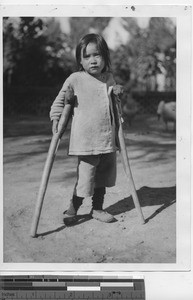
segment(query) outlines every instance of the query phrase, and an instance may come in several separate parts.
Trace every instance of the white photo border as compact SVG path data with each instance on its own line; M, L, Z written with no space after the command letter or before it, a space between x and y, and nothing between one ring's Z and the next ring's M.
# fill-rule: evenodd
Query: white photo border
M191 265L191 229L191 175L191 78L192 74L191 65L191 55L192 49L191 45L192 31L191 19L192 15L192 7L185 5L136 5L133 11L130 5L32 5L9 5L1 5L0 10L1 25L0 30L2 34L2 18L5 16L15 16L66 17L75 17L96 16L105 17L109 16L132 17L172 17L177 19L177 72L176 76L177 82L177 87L176 91L177 99L177 135L176 139L177 143L177 173L177 246L177 258L176 263L168 264L163 263L157 264L94 264L90 263L86 264L26 263L3 263L3 174L0 179L0 236L2 237L0 241L0 272L16 271L39 272L43 272L58 271L56 272L68 271L75 272L94 271L98 272L103 271L112 271L116 272L123 271L190 271ZM3 116L3 96L1 93L0 110L1 115L0 138L0 153L1 151L0 166L3 171L3 128L2 124ZM2 68L3 64L3 59L1 53L1 75L3 74ZM0 47L2 53L2 35L1 33ZM1 87L3 87L3 80L1 76L0 81Z

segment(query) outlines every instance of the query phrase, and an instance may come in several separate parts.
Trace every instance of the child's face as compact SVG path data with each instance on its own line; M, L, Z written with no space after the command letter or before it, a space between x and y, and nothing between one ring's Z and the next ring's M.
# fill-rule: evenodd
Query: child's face
M89 43L86 48L84 52L82 49L81 56L81 64L84 70L93 76L96 76L100 75L105 65L104 59L103 58L98 49L96 44L94 43Z

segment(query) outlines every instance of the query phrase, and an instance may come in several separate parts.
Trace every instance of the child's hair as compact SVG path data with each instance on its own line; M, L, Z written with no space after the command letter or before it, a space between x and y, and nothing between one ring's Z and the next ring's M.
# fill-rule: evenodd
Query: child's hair
M76 58L77 66L79 71L83 71L84 70L81 64L81 52L82 50L84 54L85 53L87 45L90 43L95 43L97 46L99 52L103 58L105 63L105 67L103 68L102 72L106 71L110 69L111 62L110 61L110 55L108 46L106 42L102 36L101 35L92 33L93 34L88 34L81 38L76 48Z

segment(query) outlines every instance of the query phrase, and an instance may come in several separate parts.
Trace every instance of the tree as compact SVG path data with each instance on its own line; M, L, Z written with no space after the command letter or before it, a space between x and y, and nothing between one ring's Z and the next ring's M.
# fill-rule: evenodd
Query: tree
M12 82L12 76L16 68L17 62L17 57L18 55L17 50L19 46L19 42L16 28L14 28L14 26L13 22L11 22L9 18L5 17L4 19L3 17L3 66L4 82L6 82L9 86Z
M79 40L83 35L93 32L97 33L102 34L102 32L108 24L111 18L107 17L102 17L104 18L98 17L74 17L70 18L71 35L71 39L73 48L75 48Z
M21 17L16 28L14 28L13 24L14 20L4 19L4 36L3 40L4 44L4 60L5 64L4 75L5 83L14 84L20 84L18 83L27 84L32 83L36 85L41 78L41 70L44 63L44 56L43 45L45 41L43 37L40 33L42 30L42 20L29 17ZM9 74L11 74L11 79L10 81Z
M72 72L76 67L75 60L73 55L73 51L72 42L70 36L62 32L61 31L60 25L55 18L50 18L46 20L46 29L44 32L44 36L46 40L45 53L46 57L45 72L47 75L48 81L54 84L60 85Z
M126 47L126 52L130 59L130 72L132 81L136 88L143 89L147 89L152 88L152 80L154 84L153 90L157 88L156 81L156 76L159 74L165 74L167 78L167 76L175 76L175 50L175 41L176 37L175 32L175 26L169 18L151 18L149 23L149 27L145 28L146 29L136 28L133 32L132 37ZM173 52L171 53L170 49L173 49ZM170 55L174 55L172 56L170 60ZM167 59L165 58L167 53Z
M60 26L58 22L56 22L55 18L44 18L22 17L18 19L17 26L14 25L16 18L8 18L4 19L4 34L3 38L4 54L4 84L21 85L60 85L71 72L75 66L72 50L69 46L69 37L61 32Z
M76 64L74 54L75 48L81 36L91 32L95 32L103 35L103 32L108 25L111 18L107 17L74 17L70 18L70 23L71 31L68 35L62 32L60 26L56 18L44 18L23 17L19 18L3 18L4 29L3 33L4 59L4 83L8 84L42 85L60 85L66 78L71 73L76 70ZM124 30L128 30L130 38L127 44L120 45L118 49L111 51L112 63L112 68L117 81L131 88L147 89L152 80L154 80L158 74L165 74L167 81L167 89L175 88L176 30L175 26L169 18L151 18L147 28L140 28L135 18L123 18Z

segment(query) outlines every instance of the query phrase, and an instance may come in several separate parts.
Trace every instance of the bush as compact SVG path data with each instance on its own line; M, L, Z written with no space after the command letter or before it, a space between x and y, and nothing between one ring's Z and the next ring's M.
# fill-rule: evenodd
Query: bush
M50 87L24 86L14 86L10 88L4 87L4 116L17 115L23 115L23 114L44 116L49 114L50 107L53 101L57 95L59 91L60 87Z
M57 95L61 87L49 87L27 86L14 86L10 88L4 87L4 116L17 115L22 115L26 114L29 115L48 116L49 114L50 108L53 101ZM122 103L124 105L132 99L137 103L138 109L138 113L146 113L155 114L157 110L158 103L162 100L166 101L164 102L176 101L176 92L158 92L150 91L152 92L138 91L134 91L130 93L125 91L123 96Z
M139 113L146 113L155 114L157 111L157 109L159 102L163 100L163 101L167 102L176 101L176 93L175 91L165 92L148 91L144 92L145 91L139 92L141 91L133 91L132 94L133 99L139 104Z

